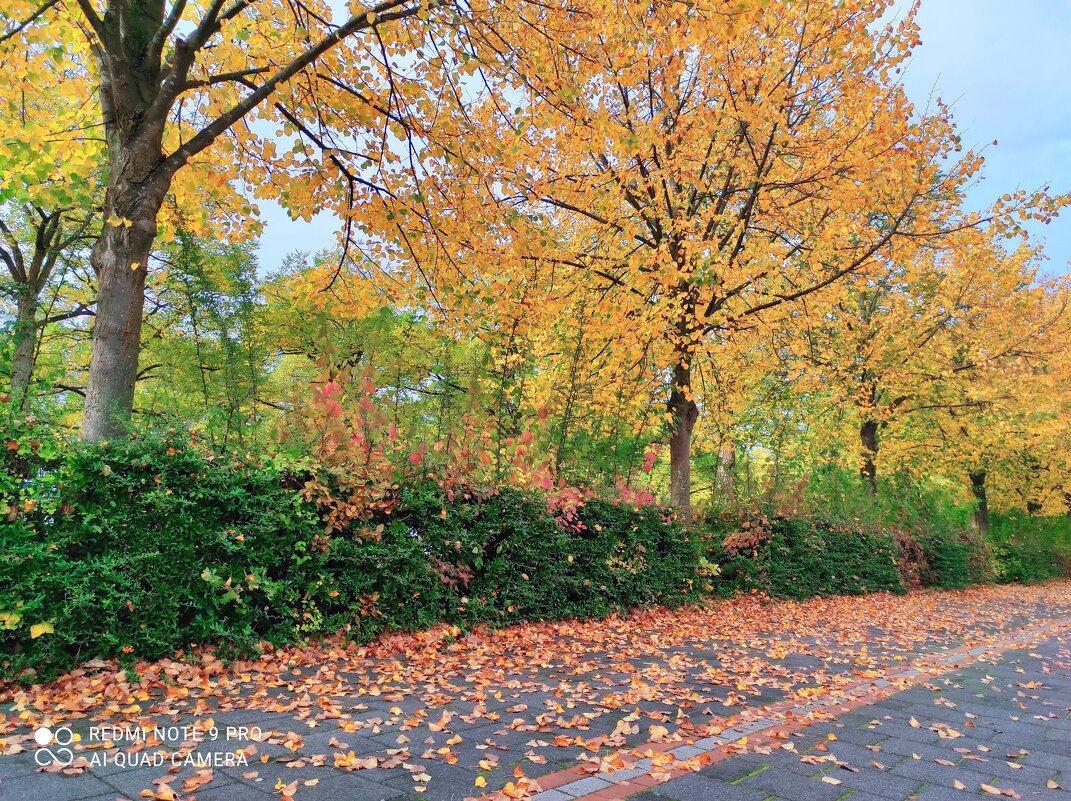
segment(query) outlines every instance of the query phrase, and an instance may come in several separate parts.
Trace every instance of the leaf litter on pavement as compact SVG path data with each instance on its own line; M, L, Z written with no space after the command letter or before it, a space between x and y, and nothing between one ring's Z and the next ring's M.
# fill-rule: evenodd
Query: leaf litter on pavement
M875 680L910 666L927 668L955 645L984 645L1018 625L1071 619L1071 582L1057 582L1035 587L1005 586L958 591L774 601L754 594L683 609L655 608L599 620L548 622L466 632L447 624L418 633L392 633L364 646L337 640L265 650L261 657L224 664L208 647L179 658L137 663L133 678L113 662L93 661L47 685L0 689L0 756L35 749L34 732L42 726L147 728L181 722L206 730L235 713L267 719L256 736L229 747L249 762L241 777L273 788L281 799L296 798L320 781L294 769L375 773L399 769L409 776L416 793L434 789L433 766L457 766L474 772L472 794L521 800L539 791L538 777L573 764L585 773L610 775L648 758L655 779L668 779L670 770L699 770L710 758L676 761L664 748L726 733L775 702L835 699L861 680ZM78 760L58 771L75 776L86 771L88 751L193 753L199 742L165 742L148 737L137 742L75 742ZM212 768L181 776L174 766L141 792L144 799L189 799L215 778ZM850 770L886 768L877 752L871 766L849 765L828 754L832 741L799 758ZM908 725L934 727L942 742L955 743L961 727L911 718ZM752 747L762 753L774 748L795 752L791 737ZM747 751L747 737L731 738L725 747L731 754ZM321 730L332 734L320 747L307 746L303 739ZM971 790L1017 797L1014 790L987 784ZM988 754L953 754L951 759L989 759ZM972 726L966 709L963 726Z

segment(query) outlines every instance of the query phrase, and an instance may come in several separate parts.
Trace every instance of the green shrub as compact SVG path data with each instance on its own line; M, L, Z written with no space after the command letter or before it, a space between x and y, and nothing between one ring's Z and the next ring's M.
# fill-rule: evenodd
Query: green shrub
M315 558L310 549L319 528L314 512L283 487L276 471L241 462L214 464L176 437L70 447L58 464L44 465L22 485L22 514L6 527L4 552L0 558L0 612L10 615L0 637L5 652L15 654L11 666L32 665L43 672L67 667L87 658L132 653L152 659L195 643L215 642L235 651L248 651L259 639L284 640L292 635L305 594L311 592L302 564ZM33 638L30 626L45 624L53 630Z
M712 535L713 545L710 560L720 564L723 570L718 582L721 590L760 589L774 596L798 599L824 595L857 594L882 590L904 592L897 566L899 551L892 535L847 528L801 518L792 519L778 518L759 526L750 526L742 536L739 529L721 524Z
M138 438L109 445L71 444L49 460L26 457L15 470L10 460L1 489L6 508L17 508L3 528L4 551L0 558L0 646L8 656L0 665L0 675L37 681L92 657L158 658L197 644L217 645L223 657L251 652L261 640L279 643L341 630L362 641L384 630L417 630L445 621L463 625L597 616L640 605L681 602L697 597L699 553L692 538L655 508L632 508L590 498L575 514L556 519L541 495L513 490L448 498L431 482L404 487L395 502L359 524L371 531L327 534L314 508L299 499L298 484L270 467L237 458L224 462L205 456L175 434L165 438Z
M924 533L916 538L923 556L923 561L920 576L923 585L945 589L960 589L989 580L988 561L985 544L980 538L966 531L947 531L938 529Z
M70 666L91 656L112 656L131 652L151 659L197 643L217 643L237 652L250 650L261 638L283 640L291 636L307 585L295 580L319 530L314 512L285 491L276 471L244 463L214 464L176 438L71 447L59 464L39 470L23 490L34 502L5 530L5 548L0 560L0 611L10 615L0 638L5 653L15 655L11 666L30 665L44 672ZM32 637L33 624L49 624L52 632Z
M1065 517L1033 518L1022 514L993 517L991 534L989 538L994 576L997 581L1033 583L1071 575L1071 518Z
M679 603L697 597L698 550L691 537L653 508L634 509L595 499L586 501L572 525L561 525L547 510L544 497L507 488L488 497L464 497L447 500L436 485L430 483L404 488L391 519L382 519L382 540L360 545L341 538L332 541L328 571L339 594L339 614L360 605L359 598L375 599L375 616L361 621L365 634L384 628L414 629L442 619L462 624L491 623L601 616L636 606Z

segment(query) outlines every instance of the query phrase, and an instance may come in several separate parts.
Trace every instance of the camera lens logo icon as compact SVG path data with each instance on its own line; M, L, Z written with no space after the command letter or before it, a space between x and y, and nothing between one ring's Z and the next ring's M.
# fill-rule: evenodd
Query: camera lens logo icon
M74 760L73 752L68 746L76 740L75 735L69 727L60 727L54 730L47 727L39 727L34 734L34 740L39 747L34 754L35 762L42 767L47 767L51 765L69 766Z

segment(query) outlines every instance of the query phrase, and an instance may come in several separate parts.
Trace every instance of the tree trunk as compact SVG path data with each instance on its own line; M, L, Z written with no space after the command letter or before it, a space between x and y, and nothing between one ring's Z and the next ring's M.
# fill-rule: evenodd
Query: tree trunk
M971 472L969 476L973 496L976 502L976 506L972 513L971 519L972 527L983 536L990 534L990 519L987 500L986 479L986 471Z
M92 442L122 434L132 411L140 345L147 266L156 230L156 218L167 186L150 193L139 187L126 186L109 192L108 215L131 221L130 225L106 224L93 249L92 260L98 276L99 294L93 334L93 343L82 425L82 437Z
M37 298L29 292L29 287L22 287L17 302L17 313L14 334L14 348L11 367L11 407L21 412L28 410L30 396L29 389L33 371L36 342L37 320Z
M674 380L667 408L673 418L673 429L670 440L670 491L671 501L686 525L690 525L692 519L691 510L691 488L690 471L691 441L695 423L698 417L698 408L690 398L690 368L678 366L674 368Z
M860 438L862 453L862 462L860 470L860 474L868 494L874 497L877 493L877 470L876 461L878 450L878 422L874 420L864 420L860 426Z
M735 477L736 457L734 445L730 442L723 442L719 447L719 461L716 472L716 483L720 496L725 503L734 504L736 499L735 490Z

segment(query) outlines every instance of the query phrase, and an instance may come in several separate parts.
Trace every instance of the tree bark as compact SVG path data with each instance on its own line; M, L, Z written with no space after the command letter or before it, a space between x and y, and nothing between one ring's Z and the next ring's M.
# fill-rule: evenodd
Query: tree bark
M736 457L734 445L730 442L723 442L719 447L719 461L716 472L716 483L720 496L727 504L734 504L736 499L735 486L735 477Z
M27 411L30 395L29 388L32 377L36 344L37 318L37 297L32 294L23 286L17 301L17 309L11 370L11 406L21 412Z
M667 408L673 418L673 429L670 439L670 490L671 502L687 526L692 522L691 498L691 441L695 423L698 418L698 408L690 396L690 367L677 365L674 369L673 384Z
M987 476L986 471L970 472L971 490L976 503L975 508L972 512L971 520L972 526L976 531L984 536L990 534L990 519L987 498L986 480Z
M869 495L873 496L877 495L877 468L876 461L878 450L878 421L872 420L864 420L860 426L860 438L862 454L862 463L860 469L860 476Z
M83 415L82 437L93 442L122 434L132 410L139 357L147 265L155 232L157 207L149 217L142 215L129 227L107 225L94 246L92 257L99 281L99 294L88 383Z

